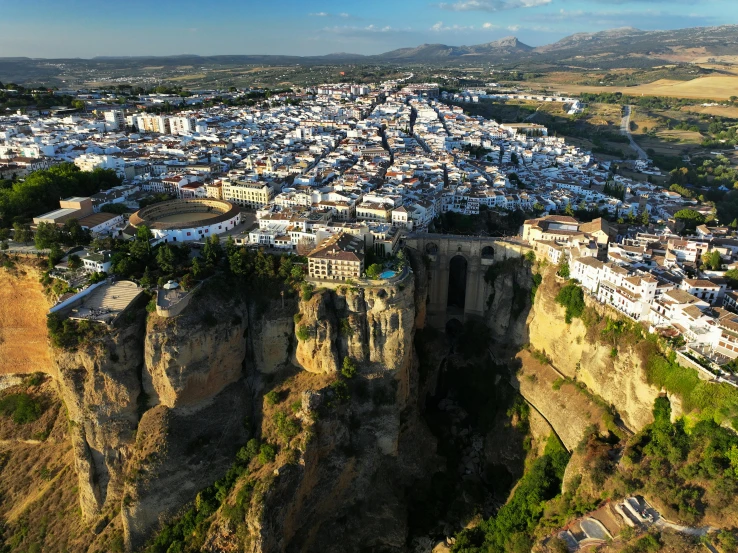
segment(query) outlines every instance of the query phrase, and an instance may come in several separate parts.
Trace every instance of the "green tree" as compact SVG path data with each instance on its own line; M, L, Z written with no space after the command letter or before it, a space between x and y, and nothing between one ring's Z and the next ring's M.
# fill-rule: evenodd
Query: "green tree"
M559 265L557 272L557 275L561 277L566 279L570 278L570 268L568 263L566 260L562 260L562 261Z
M51 223L42 222L38 224L35 235L35 247L40 250L50 248L54 245L58 246L60 239L60 234L55 224Z
M13 224L14 230L14 241L20 243L30 243L33 239L33 234L29 226L17 222Z
M156 260L157 264L163 273L169 274L173 273L174 269L174 253L171 247L165 244L159 247L157 253Z
M90 242L90 236L89 231L86 231L82 228L77 219L71 219L65 223L62 230L62 239L70 246L86 244Z
M218 264L223 254L223 249L220 243L219 237L216 235L212 236L206 240L202 250L202 254L206 264L210 266L214 266Z
M151 287L154 283L154 281L148 266L146 266L142 277L140 280L141 287L147 288Z
M342 366L341 373L344 377L349 379L353 378L356 374L357 368L354 362L349 356L344 357Z
M645 226L648 226L650 222L650 215L647 209L645 208L644 208L640 215L641 219L641 223Z
M565 309L565 321L569 324L575 318L581 317L585 307L583 290L580 287L572 282L570 282L559 291L556 297L556 302L563 306Z
M383 268L382 265L376 263L369 266L366 270L366 274L367 278L372 279L372 280L377 279L382 272Z
M705 221L705 217L700 213L696 211L691 209L686 208L676 212L674 215L675 219L684 222L688 228L694 228L699 225L703 224Z
M709 269L714 270L718 270L721 268L722 262L721 256L719 252L715 250L713 251L703 254L702 259L703 264Z
M68 258L68 267L73 270L79 269L82 265L82 262L80 258L77 254L71 254Z
M195 257L192 261L192 266L191 268L192 274L195 279L199 279L202 273L202 269L199 261L197 257Z

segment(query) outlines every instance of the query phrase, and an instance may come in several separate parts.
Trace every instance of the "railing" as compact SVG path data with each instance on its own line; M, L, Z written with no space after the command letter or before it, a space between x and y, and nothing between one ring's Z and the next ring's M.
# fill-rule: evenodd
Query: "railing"
M88 295L93 291L104 284L108 284L107 278L106 280L93 284L64 301L59 303L55 305L49 309L49 314L57 312L81 300Z

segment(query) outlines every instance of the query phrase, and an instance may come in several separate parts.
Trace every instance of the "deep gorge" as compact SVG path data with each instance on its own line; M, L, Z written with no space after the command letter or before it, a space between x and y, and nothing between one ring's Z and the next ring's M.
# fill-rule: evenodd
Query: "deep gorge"
M430 278L421 256L412 256L413 271L405 280L388 286L359 287L346 285L316 290L309 298L267 301L245 291L230 295L227 281L213 281L177 319L161 319L142 310L124 325L72 351L51 351L52 363L42 368L50 377L38 390L14 376L4 376L11 389L27 389L65 407L43 447L68 448L69 464L58 469L72 495L78 495L80 524L42 537L34 526L8 519L3 537L8 551L24 551L33 543L44 543L44 550L117 551L429 551L472 521L493 517L534 459L542 457L553 438L573 453L593 430L606 437L612 420L634 434L653 422L652 407L658 396L667 395L675 417L683 412L679 397L649 383L639 344L621 343L616 359L610 355L612 348L579 319L567 325L555 297L559 285L550 268L520 257L489 273L490 295L484 319L471 319L452 336L424 321ZM26 518L42 517L50 495L36 498ZM16 491L0 512L4 517L22 501L23 491ZM22 279L34 269L20 267L2 274L4 280Z

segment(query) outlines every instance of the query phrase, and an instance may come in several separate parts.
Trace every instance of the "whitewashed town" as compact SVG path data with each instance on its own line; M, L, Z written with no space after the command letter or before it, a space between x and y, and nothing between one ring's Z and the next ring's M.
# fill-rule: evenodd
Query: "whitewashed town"
M34 216L34 224L62 225L73 218L94 236L135 237L137 228L145 224L157 243L202 243L214 235L268 251L308 256L310 277L317 280L358 280L366 275L365 251L386 259L397 255L406 233L440 231L438 222L448 212L472 218L494 211L504 218L523 211L528 217L515 234L534 249L538 258L561 266L593 296L634 319L682 336L698 365L714 370L738 357L738 293L732 290L730 271L738 268L738 242L732 229L714 222L714 206L684 198L662 186L616 174L610 162L603 162L533 123L502 124L464 114L463 104L506 97L476 89L450 95L434 84L407 86L395 81L376 86L330 85L277 94L252 106L201 106L208 94L183 97L153 94L140 98L140 110L165 104L179 106L174 115L127 112L115 106L115 98L94 92L74 92L85 104L84 112L67 110L0 115L0 178L21 179L30 172L67 162L85 171L110 168L124 183L90 196L61 199L58 210ZM110 271L110 254L90 251L83 254L84 268L97 273ZM581 108L580 101L558 95L537 100L565 103L572 114ZM685 235L684 221L675 215L686 209L701 221ZM645 161L630 162L634 171L658 176L659 170ZM589 222L579 222L574 210L603 214ZM12 252L29 252L29 248L11 239L4 247ZM142 198L164 199L139 210ZM236 100L249 90L219 94Z

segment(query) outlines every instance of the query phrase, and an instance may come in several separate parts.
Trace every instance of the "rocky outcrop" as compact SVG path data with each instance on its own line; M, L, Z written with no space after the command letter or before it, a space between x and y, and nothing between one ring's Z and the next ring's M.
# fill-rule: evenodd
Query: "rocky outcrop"
M227 386L237 381L241 376L243 363L246 356L247 343L244 338L248 324L248 314L245 304L224 304L209 304L212 309L204 309L196 304L178 317L171 319L150 318L146 334L143 379L143 387L151 405L161 404L171 407L182 407L196 405L215 396Z
M245 373L257 374L252 359L258 359L265 372L272 371L289 356L288 347L279 355L270 349L259 332L250 332L249 302L242 297L216 298L205 288L177 318L167 319L141 312L134 323L112 330L73 351L56 350L54 362L60 393L69 411L82 510L87 519L105 524L119 509L128 548L138 547L162 521L173 515L200 490L221 476L231 464L236 450L248 437L244 422L252 416L252 390L245 383ZM266 316L255 325L259 331L271 325L293 332L282 320Z
M592 425L601 426L604 409L589 398L572 383L561 382L561 374L548 364L539 361L526 351L522 351L517 357L522 367L515 375L512 383L530 404L548 423L568 450L573 451ZM600 430L605 431L604 425Z
M274 374L289 364L295 343L293 314L296 308L291 302L284 307L274 301L266 312L259 312L254 304L249 307L249 342L255 368L260 372L266 374Z
M497 347L517 349L528 341L527 316L531 307L530 291L533 285L532 273L530 264L522 259L511 259L505 262L506 266L497 275L492 284L491 296L488 300L488 309L486 313L486 322L492 333L492 337Z
M135 450L127 468L127 479L123 497L121 514L127 545L131 548L137 548L145 542L152 530L178 512L183 505L195 498L200 491L226 472L232 463L237 450L249 437L244 422L251 413L251 400L244 381L240 381L226 387L207 401L197 406L174 408L160 405L146 411L141 420L137 435Z
M89 520L100 514L107 503L108 507L121 497L124 468L133 448L138 420L137 406L141 387L139 377L143 360L143 317L123 330L116 330L93 342L80 347L75 351L55 351L54 359L59 393L65 404L73 431L71 436L76 454L82 513Z
M344 357L350 357L358 362L372 364L390 371L401 370L407 372L412 358L412 341L414 329L414 280L410 277L395 285L354 288L340 286L335 289L316 292L310 300L301 302L297 330L296 364L311 372L322 373L335 373L339 371ZM301 336L299 331L304 331L307 336Z
M592 335L581 319L574 319L569 325L564 320L565 309L556 303L555 296L560 285L556 282L551 268L543 281L528 319L529 345L550 358L554 366L565 376L584 383L590 391L614 406L627 427L635 432L652 421L652 411L654 400L663 392L646 381L644 361L634 345L623 342L618 344L616 356L612 355L612 345L602 341L599 336ZM599 309L603 309L587 296L587 304ZM608 313L612 317L616 317L616 313Z
M435 455L435 440L419 416L417 389L417 368L413 353L414 314L414 281L410 277L400 284L355 289L344 287L316 292L311 299L300 303L297 330L303 327L310 333L309 339L300 341L295 352L295 361L312 375L303 373L290 380L290 388L302 386L301 382L330 377L339 371L344 357L351 357L358 367L357 375L348 381L351 402L335 405L331 386L303 394L302 404L311 403L310 410L319 413L311 429L314 436L307 444L299 463L279 467L259 507L251 509L246 522L251 537L249 551L255 553L286 551L333 552L368 550L405 551L408 532L406 490L417 479L442 470L441 459ZM210 543L224 543L213 536Z

